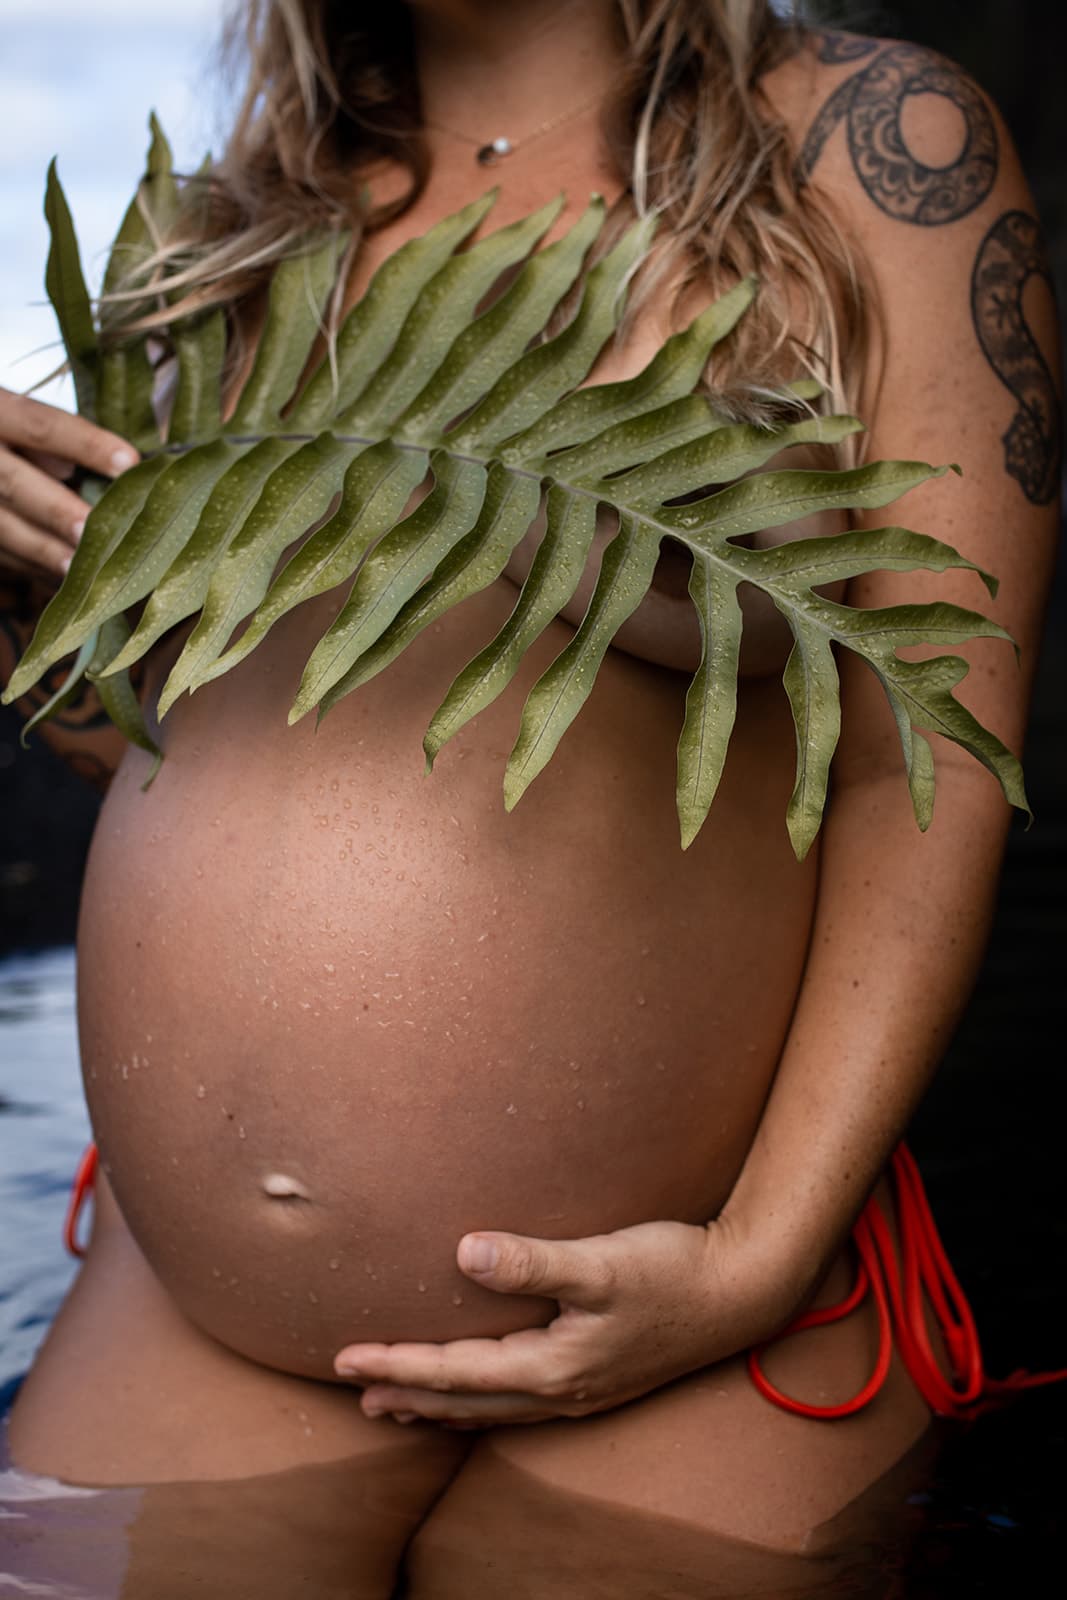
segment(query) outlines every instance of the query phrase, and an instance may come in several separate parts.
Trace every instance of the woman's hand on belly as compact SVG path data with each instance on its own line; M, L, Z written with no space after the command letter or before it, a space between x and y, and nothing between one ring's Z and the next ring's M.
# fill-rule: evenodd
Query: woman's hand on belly
M725 1221L703 1226L658 1220L587 1239L555 1241L498 1233L466 1235L456 1251L459 1268L477 1284L506 1294L528 1294L557 1300L561 1309L549 1326L518 1331L498 1339L476 1338L443 1343L353 1344L337 1354L334 1370L364 1386L362 1409L369 1417L390 1414L403 1422L423 1418L459 1425L510 1424L584 1415L621 1405L687 1373L726 1358L776 1333L799 1309L806 1294L734 1236ZM481 1265L495 1247L496 1262Z

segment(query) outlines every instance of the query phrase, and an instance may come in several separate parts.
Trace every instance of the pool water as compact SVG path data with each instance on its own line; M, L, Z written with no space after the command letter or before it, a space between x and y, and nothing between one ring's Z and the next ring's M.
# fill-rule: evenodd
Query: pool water
M950 1428L934 1469L891 1475L878 1492L898 1495L912 1548L907 1558L869 1554L868 1568L827 1572L821 1587L774 1587L774 1594L893 1596L930 1600L1043 1593L1060 1562L1067 1420L1067 1386L1034 1392L970 1428ZM7 958L0 967L0 1414L6 1411L75 1271L59 1240L70 1178L89 1133L77 1068L73 950L59 949ZM955 1105L968 1108L953 1119L954 1138L946 1139L944 1102L925 1111L912 1143L936 1147L925 1163L937 1211L939 1186L956 1207L948 1206L949 1242L983 1325L992 1327L988 1364L996 1373L1012 1364L1067 1361L1063 1329L1047 1322L1062 1309L1062 1225L1034 1223L1024 1209L1039 1191L1026 1190L1022 1167L1052 1160L1051 1137L1026 1101L1006 1110L986 1103L995 1096L976 1068L976 1081ZM0 1596L30 1594L60 1600L116 1600L125 1593L126 1532L143 1512L140 1490L80 1491L16 1473L0 1452ZM1020 1179L989 1199L989 1215L1001 1217L962 1261L950 1232L973 1235L984 1225L989 1176L969 1149L984 1148L992 1160L983 1115L997 1122ZM595 1590L655 1600L684 1592L646 1577L638 1587ZM581 1579L565 1578L547 1571L543 1589L534 1582L530 1595L581 1594ZM190 1500L182 1515L203 1517L204 1486L169 1486ZM618 1542L625 1530L604 1516L595 1536L602 1550ZM175 1587L174 1595L212 1595L221 1568L212 1564L209 1586ZM240 1495L240 1486L211 1485L210 1496ZM1026 1137L1026 1148L1011 1152L1012 1140ZM535 1529L532 1549L545 1544ZM1021 1236L1031 1248L1012 1249Z

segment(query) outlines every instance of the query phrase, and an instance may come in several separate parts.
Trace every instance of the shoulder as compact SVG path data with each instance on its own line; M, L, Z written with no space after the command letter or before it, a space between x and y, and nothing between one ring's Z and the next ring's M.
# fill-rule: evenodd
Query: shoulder
M1022 367L1029 366L1046 408L1054 408L1056 338L1050 272L1032 197L1007 127L993 99L960 64L912 41L816 32L767 81L768 103L787 128L794 146L796 179L826 202L861 259L884 317L888 356L918 373L950 356L957 371L963 351L973 348L992 397L998 387L1018 388ZM1042 291L1022 302L1022 288L1035 279Z
M1032 208L1032 202L1010 134L992 97L960 64L928 47L908 41L831 32L815 32L764 81L768 104L787 129L795 152L795 179L830 201L861 242L875 246L878 256L968 237L990 224L995 214L1010 207Z
M766 79L764 88L774 113L784 122L795 147L797 179L816 184L851 210L865 202L891 221L934 228L963 218L983 204L1005 168L1018 167L1003 120L990 96L961 65L928 47L906 41L819 30L806 35L801 46Z

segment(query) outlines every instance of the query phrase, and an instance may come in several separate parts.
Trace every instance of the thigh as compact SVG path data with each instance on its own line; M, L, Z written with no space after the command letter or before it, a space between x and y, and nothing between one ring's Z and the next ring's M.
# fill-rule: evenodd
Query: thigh
M594 1417L488 1432L417 1535L408 1555L411 1600L472 1600L504 1590L519 1598L608 1595L654 1600L678 1597L836 1593L877 1594L875 1548L884 1547L886 1572L909 1535L914 1518L906 1497L929 1468L930 1413L896 1356L885 1386L871 1405L853 1417L830 1422L790 1415L758 1394L740 1358L706 1369L617 1410ZM859 1388L874 1366L878 1334L873 1311L866 1307L839 1324L798 1335L769 1351L764 1367L779 1388L817 1405L842 1400ZM837 1299L848 1285L848 1267L842 1262L826 1287L825 1299ZM857 1561L867 1573L859 1590L847 1588Z
M15 1404L8 1435L16 1468L85 1486L136 1486L136 1500L115 1525L127 1568L121 1600L164 1600L199 1592L287 1600L294 1594L352 1600L389 1595L403 1546L470 1450L470 1440L428 1426L409 1429L363 1417L354 1393L256 1366L204 1336L180 1314L156 1279L104 1195L104 1221L95 1227L89 1255ZM104 1530L108 1500L99 1500L97 1525ZM60 1542L66 1523L61 1518L48 1537Z

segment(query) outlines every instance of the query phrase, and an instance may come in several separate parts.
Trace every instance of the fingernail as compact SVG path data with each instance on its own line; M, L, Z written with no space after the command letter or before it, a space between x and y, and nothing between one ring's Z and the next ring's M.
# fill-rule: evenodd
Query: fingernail
M66 555L60 558L59 566L61 573L65 575L69 568L73 559L72 555Z
M362 1375L359 1368L346 1362L340 1361L335 1364L335 1371L340 1376L357 1379L359 1379Z
M417 1414L413 1412L398 1412L394 1414L394 1419L398 1424L405 1425L414 1422L417 1418Z
M377 1419L384 1415L386 1408L377 1402L370 1402L363 1405L363 1412L365 1416L371 1419Z
M87 519L83 518L73 524L71 530L72 536L76 539L80 539L84 531Z
M111 458L111 470L114 475L118 475L136 464L138 457L137 453L129 448L120 448L115 451Z
M463 1266L470 1271L484 1274L494 1269L499 1260L499 1248L492 1240L475 1237L464 1240L462 1248Z

